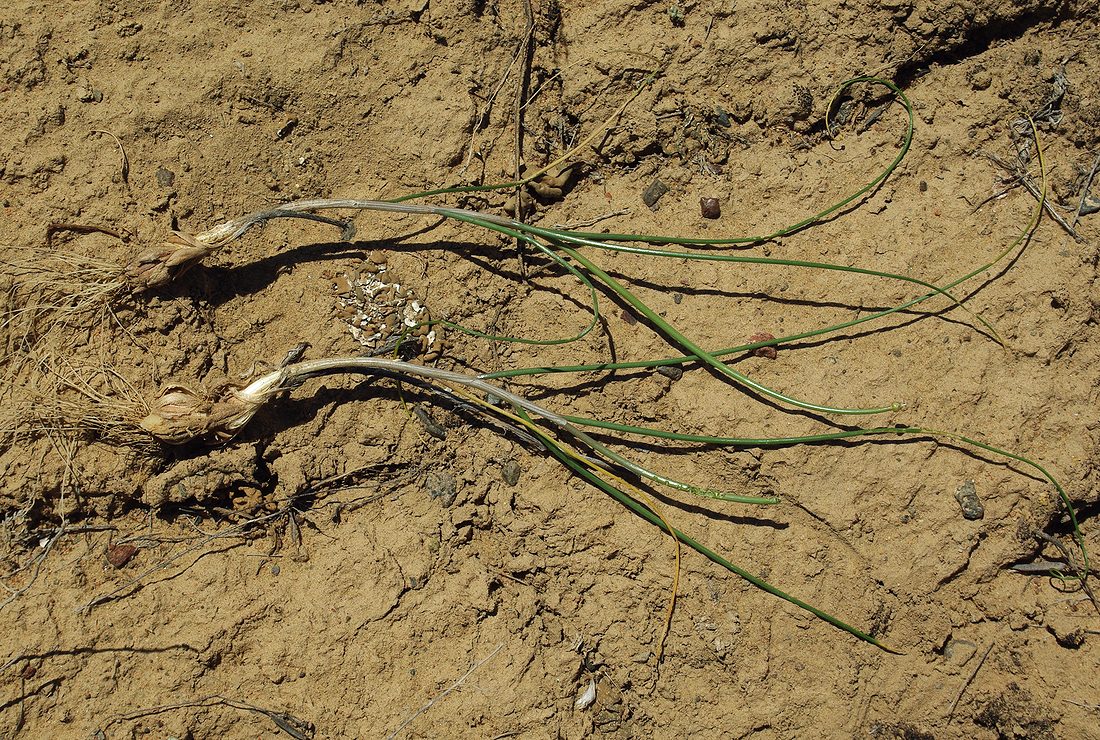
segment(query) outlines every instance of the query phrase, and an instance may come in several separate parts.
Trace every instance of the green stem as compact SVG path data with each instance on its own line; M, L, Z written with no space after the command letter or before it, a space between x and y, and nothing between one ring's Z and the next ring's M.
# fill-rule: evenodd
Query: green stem
M860 639L888 652L897 652L867 633L814 606L783 591L757 576L738 566L697 540L676 528L669 528L656 514L643 504L598 476L560 449L554 441L536 428L534 432L549 452L577 475L599 488L636 514L660 529L669 533L700 554L764 591L779 598Z
M780 447L888 435L919 436L952 439L1028 466L1035 470L1054 487L1071 521L1073 538L1082 555L1082 566L1076 576L1084 582L1091 569L1091 562L1077 516L1071 500L1059 481L1042 465L1029 458L980 441L964 434L916 426L868 428L782 438L746 438L688 434L652 428L609 422L576 416L562 415L570 423L622 433L676 441L748 448Z
M843 415L860 415L886 413L900 410L903 406L899 403L877 408L838 408L802 401L765 386L726 365L684 335L651 309L624 286L583 255L569 247L559 244L560 249L637 310L663 333L709 367L751 389L776 400L797 407L816 412Z

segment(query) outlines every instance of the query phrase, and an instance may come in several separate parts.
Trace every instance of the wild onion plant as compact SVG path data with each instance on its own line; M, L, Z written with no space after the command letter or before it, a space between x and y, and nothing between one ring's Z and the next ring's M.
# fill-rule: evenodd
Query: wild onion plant
M28 319L27 345L34 345L34 333L164 285L249 230L276 218L308 218L341 226L344 238L351 238L347 224L317 213L334 210L370 211L435 216L505 235L532 247L581 282L588 294L591 318L577 334L562 338L499 337L437 319L432 322L487 339L535 344L564 344L587 335L600 321L599 286L631 306L683 353L678 356L642 361L512 369L476 376L379 357L333 357L290 363L239 388L210 399L181 385L168 388L158 399L134 407L117 422L131 432L137 428L165 443L179 444L205 435L226 439L238 433L263 405L317 377L335 374L379 374L426 382L453 398L522 429L566 467L685 544L753 584L872 644L885 647L877 638L778 589L736 565L672 525L659 507L626 477L719 501L756 505L777 504L777 498L735 496L674 479L636 463L584 432L584 427L663 440L747 448L784 446L842 440L921 437L962 443L1034 468L1054 487L1071 520L1080 557L1073 574L1088 592L1089 559L1070 498L1058 481L1040 463L983 442L971 433L904 425L884 425L792 437L755 439L691 434L601 421L552 411L495 385L492 380L523 376L699 364L784 407L847 417L898 413L905 407L892 398L858 407L842 407L796 397L792 393L767 386L725 364L722 357L826 335L878 320L938 297L962 310L999 342L994 326L971 312L950 291L994 265L1023 244L1039 223L1043 198L1020 236L992 260L941 286L911 276L825 262L744 255L716 248L751 245L791 236L832 215L870 193L896 169L909 149L913 133L913 109L903 92L888 81L864 77L846 81L837 89L833 102L853 84L884 85L900 100L909 118L903 143L893 161L873 180L835 204L780 230L765 235L711 239L644 234L604 234L533 226L516 219L483 212L417 202L429 197L481 190L511 188L521 183L432 190L392 200L316 199L296 201L234 219L193 236L176 230L161 244L119 267L60 254L53 257L82 272L35 273L33 258L16 269L17 291L24 301L5 320ZM780 266L784 268L836 271L907 283L919 289L916 295L901 304L840 323L732 347L708 350L650 308L637 294L600 267L590 250L615 251L652 257ZM1036 134L1036 159L1045 191L1045 172Z

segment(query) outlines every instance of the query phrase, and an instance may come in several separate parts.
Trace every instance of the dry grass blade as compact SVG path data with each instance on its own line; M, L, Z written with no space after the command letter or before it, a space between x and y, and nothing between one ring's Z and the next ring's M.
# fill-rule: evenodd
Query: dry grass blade
M485 657L475 663L460 677L449 686L430 700L405 720L392 732L387 736L386 740L393 740L417 718L462 685L473 673L499 653L505 645L501 643Z
M103 130L92 130L90 134L106 135L113 139L118 148L120 157L120 174L122 182L128 185L129 172L130 170L129 160L124 147L120 139L111 132Z
M1071 226L1075 228L1083 213L1086 205L1093 180L1100 166L1100 153L1098 153L1094 161L1090 170L1085 178L1082 188L1077 208Z

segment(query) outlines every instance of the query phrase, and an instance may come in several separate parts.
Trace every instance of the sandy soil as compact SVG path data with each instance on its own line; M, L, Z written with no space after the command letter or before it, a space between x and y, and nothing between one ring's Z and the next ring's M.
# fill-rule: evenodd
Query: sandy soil
M0 464L4 591L0 596L0 733L4 737L404 737L1100 737L1100 616L1076 583L1027 566L1077 554L1057 491L1032 467L945 437L893 436L828 444L733 448L629 439L615 448L659 472L740 495L780 497L768 508L651 490L665 516L742 567L889 644L899 655L860 641L685 549L674 618L657 661L675 569L673 540L529 443L412 385L377 379L315 379L263 409L233 440L156 446L132 427L88 428L175 383L208 390L248 382L307 341L306 359L363 352L348 324L370 301L354 283L382 273L434 316L490 333L545 340L578 333L588 321L587 290L537 254L478 227L419 216L357 213L352 241L326 223L281 219L251 231L163 288L132 296L124 286L69 324L30 323L31 285L67 252L119 266L175 229L192 234L250 212L304 197L392 198L426 188L510 181L521 163L536 170L583 141L570 176L527 189L525 220L544 226L598 221L589 230L705 237L768 234L820 210L871 181L901 151L907 116L881 85L850 88L836 139L826 137L825 111L839 82L871 73L897 82L916 110L912 148L885 183L827 220L788 236L731 253L852 265L945 284L994 259L1027 227L1037 201L991 158L1017 161L1020 116L1036 115L1054 212L1076 224L1077 240L1046 215L1027 244L956 289L970 313L942 298L836 334L730 358L740 372L799 398L846 408L906 403L903 412L856 418L792 410L691 364L681 376L642 370L515 378L507 388L559 412L688 432L762 439L900 423L961 433L1040 463L1066 487L1091 552L1100 552L1097 403L1100 386L1096 261L1100 216L1077 207L1100 148L1100 36L1096 3L990 0L854 2L534 2L478 0L66 3L9 2L0 25L0 179L5 300L4 441ZM844 322L924 294L918 285L868 276L795 267L694 261L585 251L693 341L712 349ZM464 372L667 357L680 351L626 304L603 292L599 326L578 342L547 346L496 342L444 329L422 362ZM513 192L483 192L431 200L499 214L516 201ZM955 493L970 482L985 515L968 519ZM650 208L642 195L658 179L668 191ZM718 199L721 218L702 218L700 198Z

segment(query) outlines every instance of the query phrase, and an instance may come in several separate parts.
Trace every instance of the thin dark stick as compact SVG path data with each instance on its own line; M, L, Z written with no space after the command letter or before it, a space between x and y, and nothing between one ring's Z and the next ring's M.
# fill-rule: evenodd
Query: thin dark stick
M312 724L287 714L273 711L243 701L231 699L220 695L211 695L200 699L151 707L115 717L102 729L104 730L121 721L130 721L153 715L185 708L224 706L240 710L249 711L265 716L274 722L278 728L296 740L309 740L314 737L315 730Z
M614 211L598 216L589 219L561 224L555 224L553 228L562 229L573 230L590 227L605 220L624 215L629 215L632 210L627 208Z
M1087 242L1076 231L1054 208L1050 199L1044 199L1041 192L1029 174L1018 165L1009 164L995 155L983 152L981 154L998 166L1010 173L1039 201L1043 203L1044 209L1076 242L1081 243Z
M956 708L965 692L972 682L983 665L995 644L995 638L987 648L969 676L960 688L951 705L948 712L947 720L949 724Z
M1081 217L1083 208L1094 177L1100 164L1100 152L1095 159L1090 172L1086 179L1082 189L1077 210L1071 225L1075 227Z

